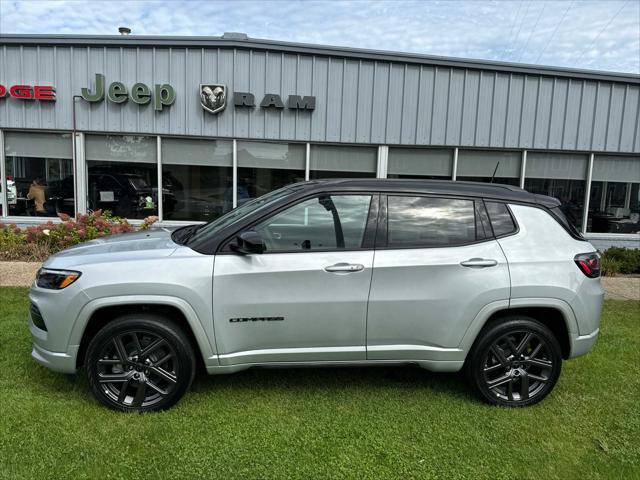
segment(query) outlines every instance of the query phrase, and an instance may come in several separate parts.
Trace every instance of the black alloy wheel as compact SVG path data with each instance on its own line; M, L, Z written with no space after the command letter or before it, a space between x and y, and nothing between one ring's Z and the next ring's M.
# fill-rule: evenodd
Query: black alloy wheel
M93 391L98 400L110 408L122 411L152 411L166 409L178 401L191 384L195 371L194 355L190 343L178 326L165 318L146 314L135 314L118 318L99 331L92 340L87 351L86 361L87 375Z
M544 398L553 388L560 374L562 358L559 344L551 331L541 323L531 318L520 317L504 319L486 327L480 335L469 355L466 367L468 376L472 384L485 400L493 404L509 406L524 406L536 403Z

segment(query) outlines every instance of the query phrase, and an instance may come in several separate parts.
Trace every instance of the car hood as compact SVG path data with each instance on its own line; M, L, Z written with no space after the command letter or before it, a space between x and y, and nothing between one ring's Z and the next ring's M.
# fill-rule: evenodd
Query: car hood
M180 246L171 240L171 230L163 228L115 235L89 241L69 248L53 255L46 260L43 266L49 268L68 268L85 264L108 263L166 257L172 254Z

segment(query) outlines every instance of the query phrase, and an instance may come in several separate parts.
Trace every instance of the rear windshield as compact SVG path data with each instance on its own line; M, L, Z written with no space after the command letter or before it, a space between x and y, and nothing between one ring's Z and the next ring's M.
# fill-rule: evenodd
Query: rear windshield
M574 222L570 221L565 213L559 205L550 209L553 215L560 224L575 238L583 239L581 234L574 225Z

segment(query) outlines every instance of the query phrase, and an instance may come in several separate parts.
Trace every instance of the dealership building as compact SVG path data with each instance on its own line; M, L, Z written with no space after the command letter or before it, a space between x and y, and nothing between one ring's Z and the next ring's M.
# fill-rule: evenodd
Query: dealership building
M640 246L640 76L636 75L260 40L236 32L217 37L182 37L41 35L0 35L0 118L1 222L24 224L47 221L58 214L105 209L134 220L157 214L163 224L209 221L247 200L288 184L309 179L350 177L419 178L505 183L559 198L576 227L601 248L611 245Z

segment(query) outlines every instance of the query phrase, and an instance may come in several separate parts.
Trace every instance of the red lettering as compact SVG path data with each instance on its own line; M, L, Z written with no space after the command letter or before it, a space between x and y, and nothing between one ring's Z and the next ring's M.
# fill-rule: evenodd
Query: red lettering
M31 87L28 85L15 85L10 87L10 95L16 98L29 99L33 98L33 93Z
M55 88L52 86L34 86L33 89L34 94L34 98L39 100L46 101L55 101L56 97Z
M0 98L5 97L7 92L6 87L1 84L0 85Z

